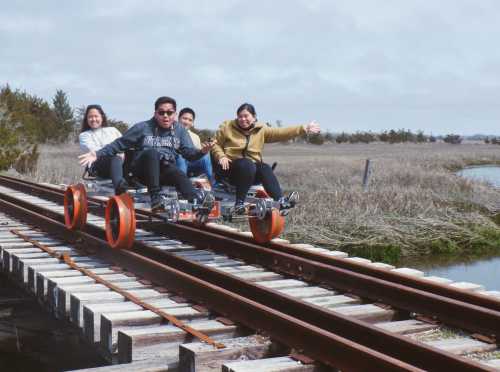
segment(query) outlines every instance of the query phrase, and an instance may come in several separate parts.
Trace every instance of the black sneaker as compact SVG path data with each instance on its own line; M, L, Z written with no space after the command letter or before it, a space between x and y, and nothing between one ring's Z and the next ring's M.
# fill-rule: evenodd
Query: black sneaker
M280 210L287 209L289 209L295 207L299 200L299 193L296 191L292 191L289 195L285 197L281 197L279 200L280 206Z
M124 193L126 193L129 188L129 185L125 179L122 179L119 183L115 190L115 195L120 195Z
M151 196L151 211L154 213L162 212L165 211L165 206L161 196L159 193L152 193Z
M245 215L247 211L246 208L246 207L243 201L236 201L233 211L233 214L238 215Z
M196 195L197 209L201 209L206 210L209 212L212 210L215 204L215 198L212 192L201 189L198 189Z

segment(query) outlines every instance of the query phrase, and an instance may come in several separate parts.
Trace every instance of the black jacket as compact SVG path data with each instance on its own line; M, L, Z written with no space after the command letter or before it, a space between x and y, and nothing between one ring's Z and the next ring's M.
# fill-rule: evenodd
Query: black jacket
M143 151L154 148L160 153L160 160L175 163L177 153L181 154L186 160L196 160L202 157L204 153L194 147L187 131L181 124L175 121L170 129L165 129L157 125L156 120L153 118L147 121L137 123L123 134L123 136L113 141L96 152L97 156L112 156L130 149L135 149L134 159L132 159L132 164Z

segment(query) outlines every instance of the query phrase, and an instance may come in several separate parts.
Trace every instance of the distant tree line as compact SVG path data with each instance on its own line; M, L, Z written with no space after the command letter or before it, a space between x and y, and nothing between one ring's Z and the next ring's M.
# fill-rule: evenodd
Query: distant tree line
M13 167L21 173L26 173L34 170L39 156L38 144L58 144L73 141L77 139L84 113L85 107L74 110L70 105L67 94L62 90L57 90L52 100L52 104L41 98L20 90L14 90L8 85L0 87L0 170L6 170ZM108 123L117 127L122 132L128 128L127 123L109 118Z
M500 137L486 137L484 140L485 143L488 144L493 144L500 145Z

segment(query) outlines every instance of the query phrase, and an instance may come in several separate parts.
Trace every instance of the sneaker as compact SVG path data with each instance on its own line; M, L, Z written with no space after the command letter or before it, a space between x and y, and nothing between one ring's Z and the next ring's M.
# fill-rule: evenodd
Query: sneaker
M215 202L215 198L212 192L201 189L197 189L196 200L198 208L199 209L203 209L209 211L211 211L214 206Z
M243 201L236 201L235 205L234 206L233 213L236 215L245 215L246 213L246 207Z
M162 212L165 211L165 206L161 196L159 193L152 193L151 196L151 211L154 213Z
M129 185L125 179L122 179L119 183L115 190L115 195L120 195L124 193L126 193L129 188Z
M281 197L279 200L280 205L280 209L289 209L295 207L299 200L299 193L296 191L292 191L289 195L285 197Z

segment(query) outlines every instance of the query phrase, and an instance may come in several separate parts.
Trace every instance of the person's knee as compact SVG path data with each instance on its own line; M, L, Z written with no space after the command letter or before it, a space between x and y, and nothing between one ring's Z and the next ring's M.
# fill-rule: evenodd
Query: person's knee
M160 153L155 149L147 149L143 151L141 157L148 160L156 160L160 158Z
M246 172L250 172L250 173L254 174L256 170L256 166L255 163L248 159L244 158L240 159L234 160L231 166L234 170Z
M119 164L119 165L123 164L123 160L120 156L116 155L112 157L111 162L114 164Z

